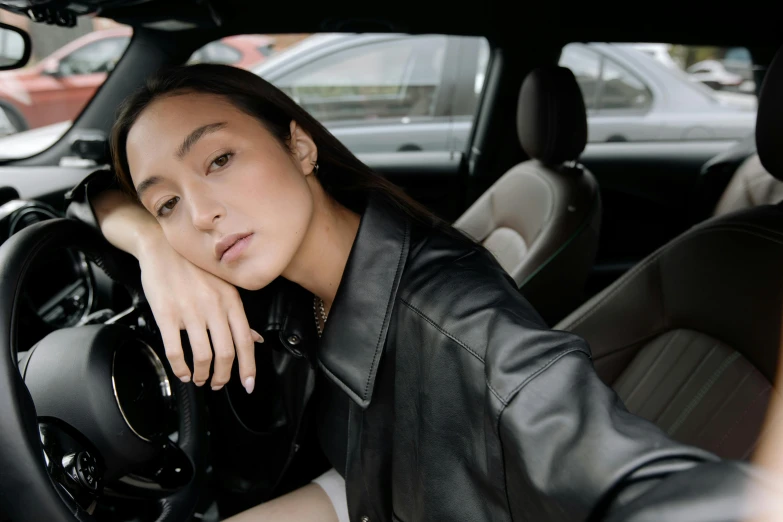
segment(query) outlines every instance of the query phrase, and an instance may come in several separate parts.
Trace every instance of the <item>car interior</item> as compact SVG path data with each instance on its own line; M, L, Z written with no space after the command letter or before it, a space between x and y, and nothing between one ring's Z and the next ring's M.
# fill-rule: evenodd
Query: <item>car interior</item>
M92 228L65 214L71 190L90 173L109 164L107 138L119 103L158 68L186 63L202 46L236 34L384 33L483 37L489 49L467 144L458 150L360 154L359 158L443 218L487 247L550 326L578 334L589 342L598 375L615 390L631 412L653 421L672 437L730 459L750 459L758 440L774 387L780 344L783 277L783 166L776 151L783 105L783 55L773 62L782 40L770 7L754 1L730 12L696 2L665 2L636 16L622 2L531 2L519 7L524 20L510 15L506 3L490 0L477 9L455 8L454 4L397 0L392 5L343 1L285 8L241 0L0 0L0 22L7 13L63 31L94 15L132 27L133 37L119 60L66 132L41 153L0 161L0 336L7 354L0 359L0 465L0 521L216 521L308 483L329 467L314 440L291 457L286 450L291 428L280 414L268 346L256 350L260 392L247 396L235 378L217 394L172 379L154 321L139 284L138 263L107 244ZM697 46L741 46L750 52L758 106L757 130L741 140L656 140L637 142L590 142L587 109L574 72L557 64L564 46L576 42L660 42ZM152 387L165 382L163 394L138 402L124 399L143 382ZM242 293L249 319L268 305L266 292Z

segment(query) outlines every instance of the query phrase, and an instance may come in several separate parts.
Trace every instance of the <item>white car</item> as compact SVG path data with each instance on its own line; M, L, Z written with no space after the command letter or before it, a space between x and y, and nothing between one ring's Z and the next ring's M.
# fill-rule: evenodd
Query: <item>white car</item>
M717 60L704 60L691 65L686 71L694 81L698 81L716 90L729 90L739 92L747 92L752 93L755 89L755 85L752 81L748 81L740 75L727 70L723 63Z

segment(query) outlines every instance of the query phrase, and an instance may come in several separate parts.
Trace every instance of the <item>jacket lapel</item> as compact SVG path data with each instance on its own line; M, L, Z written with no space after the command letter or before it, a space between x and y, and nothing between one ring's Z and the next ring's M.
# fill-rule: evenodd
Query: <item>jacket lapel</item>
M326 375L332 380L361 408L369 406L375 384L375 380L382 355L393 307L410 246L410 224L407 218L388 204L376 198L370 198L360 223L359 229L331 310L318 353L319 362Z

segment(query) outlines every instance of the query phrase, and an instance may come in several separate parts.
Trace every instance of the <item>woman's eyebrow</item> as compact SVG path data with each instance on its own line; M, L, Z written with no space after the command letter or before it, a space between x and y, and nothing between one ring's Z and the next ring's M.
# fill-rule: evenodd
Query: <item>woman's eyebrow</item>
M217 122L215 123L211 123L197 128L186 137L178 149L176 154L179 159L182 159L197 142L201 138L205 135L219 130L225 127L228 123L224 122Z
M136 188L137 197L140 201L144 192L153 186L163 181L161 177L157 176L153 176L148 178L140 183Z

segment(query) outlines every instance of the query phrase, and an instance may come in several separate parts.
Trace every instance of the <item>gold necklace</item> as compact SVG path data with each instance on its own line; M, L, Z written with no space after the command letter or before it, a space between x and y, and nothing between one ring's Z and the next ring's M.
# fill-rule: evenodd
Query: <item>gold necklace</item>
M319 296L314 296L314 302L313 304L314 314L318 336L321 337L327 320L327 316L323 300L318 297Z

